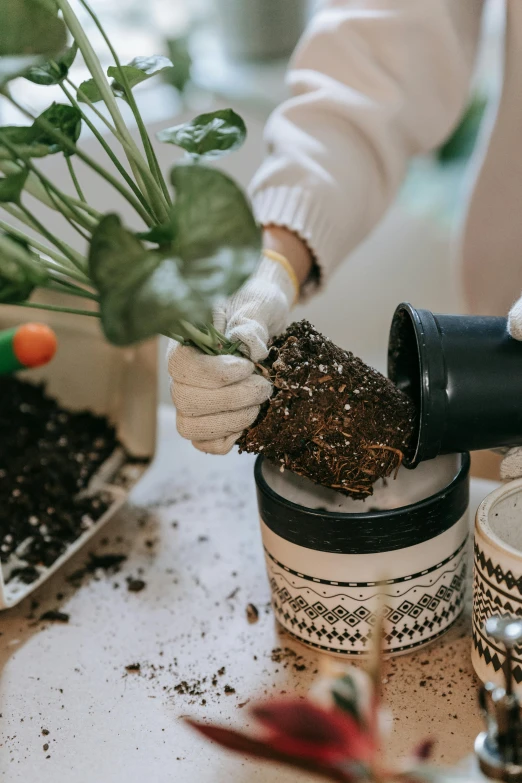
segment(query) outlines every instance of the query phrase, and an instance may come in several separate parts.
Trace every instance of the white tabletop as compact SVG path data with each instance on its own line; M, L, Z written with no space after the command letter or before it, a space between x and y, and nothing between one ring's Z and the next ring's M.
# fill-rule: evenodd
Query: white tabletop
M39 783L141 783L150 779L156 783L295 782L295 773L230 756L191 733L179 718L189 715L240 727L248 721L247 701L256 697L284 692L305 693L313 680L319 657L279 632L271 612L258 526L251 456L234 454L222 459L201 454L176 435L173 409L164 407L159 418L160 439L155 463L131 496L137 508L127 509L102 532L91 548L101 552L124 552L129 556L119 575L93 575L75 589L63 578L85 563L87 552L81 554L35 595L41 605L31 613L30 601L0 616L0 769L3 783L38 779ZM400 754L428 735L439 737L437 759L449 764L469 753L481 723L476 706L476 687L470 665L469 621L467 617L445 637L427 649L385 664L385 693L395 717L393 744ZM57 608L71 615L68 625L37 621L44 611ZM472 508L494 487L490 482L473 481ZM147 585L140 593L128 592L126 578L141 576ZM248 625L245 608L250 601L260 609L259 623ZM272 654L280 646L304 657L296 669L293 656ZM181 694L175 687L184 681L199 695ZM140 674L126 673L126 665L141 663ZM236 691L225 695L226 684Z

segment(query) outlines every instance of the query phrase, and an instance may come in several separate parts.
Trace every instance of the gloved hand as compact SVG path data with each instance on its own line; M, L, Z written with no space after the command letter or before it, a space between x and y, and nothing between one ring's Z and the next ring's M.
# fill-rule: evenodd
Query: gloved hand
M299 287L296 275L287 260L272 251L265 251L256 271L237 293L214 311L214 326L231 341L241 343L240 349L246 358L238 356L209 356L191 347L183 346L172 340L168 352L168 368L171 379L171 395L177 410L177 427L180 434L191 441L199 450L214 454L225 454L229 452L244 429L251 425L257 417L262 403L272 394L272 384L260 374L254 374L255 364L267 356L269 339L285 330L291 308L297 298Z
M501 464L501 478L504 480L510 480L522 477L522 446L518 446L504 451L504 458ZM512 308L508 317L508 331L513 338L522 341L522 296Z

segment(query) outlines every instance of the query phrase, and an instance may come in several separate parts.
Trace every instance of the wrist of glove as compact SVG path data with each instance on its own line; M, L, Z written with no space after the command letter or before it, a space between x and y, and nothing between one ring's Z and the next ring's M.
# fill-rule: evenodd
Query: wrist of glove
M168 356L168 368L171 379L171 395L177 410L177 428L181 435L190 440L199 450L215 454L227 454L243 431L254 422L259 413L260 405L268 399L272 392L272 385L266 378L255 373L255 364L267 356L269 339L285 330L298 290L298 284L292 269L286 260L276 254L269 253L263 256L255 273L236 294L215 309L214 326L232 342L238 342L243 356L208 356L193 348L170 341Z
M232 342L238 342L242 353L254 362L258 362L267 357L269 339L283 331L286 327L291 309L297 298L299 288L297 280L291 267L284 257L266 250L255 273L240 290L222 305L216 308L214 314L214 326Z

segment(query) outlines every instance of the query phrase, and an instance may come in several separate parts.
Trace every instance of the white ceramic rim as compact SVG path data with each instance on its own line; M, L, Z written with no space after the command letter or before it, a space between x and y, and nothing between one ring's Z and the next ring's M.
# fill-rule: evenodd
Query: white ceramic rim
M507 553L517 558L522 558L522 551L515 548L508 544L493 531L489 523L489 518L492 511L500 501L522 490L522 478L509 482L490 493L482 502L479 506L476 514L475 523L475 529L476 535L485 539L489 544L497 549L502 553Z

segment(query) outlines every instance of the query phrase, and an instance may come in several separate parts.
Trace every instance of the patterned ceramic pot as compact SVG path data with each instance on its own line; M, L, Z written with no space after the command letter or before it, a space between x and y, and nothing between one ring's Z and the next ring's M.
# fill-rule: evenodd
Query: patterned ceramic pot
M522 615L522 527L521 523L522 501L522 478L503 486L491 493L480 505L476 515L474 549L473 624L472 663L479 678L484 682L489 681L501 685L505 684L502 669L505 658L502 648L484 634L483 624L491 615ZM522 696L522 648L518 647L514 651L513 673L518 693Z
M469 454L441 456L412 470L400 469L398 478L376 487L374 496L365 502L351 500L288 472L282 473L262 458L257 459L255 471L263 541L275 615L282 626L302 643L337 656L360 656L369 653L378 593L383 593L385 604L385 653L389 656L401 654L428 644L448 630L463 609L467 560L469 481Z

